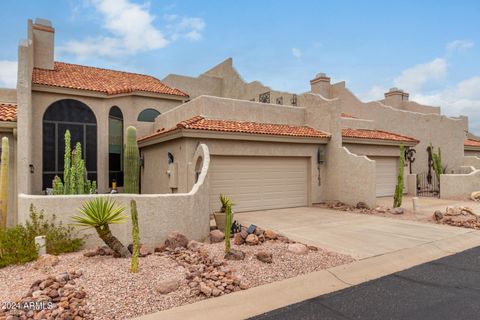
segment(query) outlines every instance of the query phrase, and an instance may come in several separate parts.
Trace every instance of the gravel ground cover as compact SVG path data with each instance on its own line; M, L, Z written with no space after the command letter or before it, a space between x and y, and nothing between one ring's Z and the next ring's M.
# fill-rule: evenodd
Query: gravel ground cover
M133 274L129 272L130 260L105 256L84 257L87 250L59 256L58 264L38 270L34 268L34 262L0 269L0 302L17 301L27 293L34 282L49 276L54 276L67 272L76 272L82 274L75 281L77 287L86 292L86 307L95 319L125 319L198 301L208 297L192 287L192 281L185 276L189 273L188 266L182 266L167 253L155 253L140 259L139 273ZM242 250L245 254L244 260L238 261L224 260L224 243L202 244L202 252L208 252L209 259L220 265L233 271L237 278L242 280L240 287L244 289L351 262L354 260L349 256L326 251L319 248L311 248L307 254L296 254L288 251L288 243L280 241L266 241L258 245L232 245L232 248ZM157 291L160 284L175 279L178 285L171 293L162 294ZM273 263L265 263L258 260L255 255L260 251L272 253ZM179 254L194 256L194 252L183 248ZM7 317L0 315L0 319Z

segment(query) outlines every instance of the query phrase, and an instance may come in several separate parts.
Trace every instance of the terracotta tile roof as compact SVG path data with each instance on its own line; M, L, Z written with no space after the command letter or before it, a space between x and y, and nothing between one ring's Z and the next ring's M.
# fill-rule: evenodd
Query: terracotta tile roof
M419 141L415 139L410 137L397 134L390 132L378 130L356 129L344 128L346 129L342 129L342 136L350 138L368 139L379 140L386 140L404 142L414 142L418 143Z
M44 85L58 87L93 91L106 93L108 95L136 92L147 92L171 95L188 97L188 95L180 90L169 87L154 77L145 75L119 71L98 68L58 62L54 62L54 70L50 70L34 68L32 78L34 84Z
M293 126L281 124L263 123L241 121L221 120L206 119L202 116L197 116L179 123L173 128L160 130L148 136L139 139L140 142L178 129L184 129L199 130L223 132L258 134L302 137L325 138L331 137L329 133L324 132L305 126Z
M17 120L17 105L12 103L0 103L0 121L16 122Z
M343 113L341 113L341 117L344 118L349 118L358 119L358 118L353 116L349 114Z
M464 143L464 146L471 147L480 147L480 142L479 140L471 139L466 139Z

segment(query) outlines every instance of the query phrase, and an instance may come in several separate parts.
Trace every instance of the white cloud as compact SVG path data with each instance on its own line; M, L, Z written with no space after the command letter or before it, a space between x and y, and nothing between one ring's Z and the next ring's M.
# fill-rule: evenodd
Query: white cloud
M5 87L12 88L16 87L17 77L17 61L1 60L0 61L0 87Z
M441 58L437 58L432 61L427 63L417 65L411 68L404 70L400 76L394 79L393 83L395 87L398 87L407 91L414 92L420 90L424 84L431 81L435 81L439 80L444 79L447 73L447 63L445 59Z
M169 32L170 30L172 40L175 40L181 37L194 41L200 40L202 36L202 33L205 27L205 23L203 19L194 17L184 17L180 19L177 15L170 15L166 17L167 21L173 23L168 26Z
M384 94L389 89L384 88L383 86L375 85L366 93L359 94L359 98L363 101L373 101L380 100L384 98Z
M90 3L100 15L103 21L102 26L105 30L107 34L94 37L90 37L80 40L71 40L58 48L60 53L72 54L81 59L93 56L103 56L110 57L133 54L144 51L156 50L166 46L178 38L179 34L189 39L196 40L201 39L201 33L205 26L204 20L197 18L182 18L178 24L177 36L169 38L159 28L154 25L156 17L150 12L150 8L148 4L140 4L134 3L130 0L91 0ZM173 14L163 16L165 20L170 21L178 20L178 16Z
M299 58L298 59L302 57L302 53L300 49L296 48L292 48L292 54L295 58Z
M473 47L474 46L474 42L467 40L455 40L447 44L447 50L450 54L451 53L455 51L461 51L469 49Z

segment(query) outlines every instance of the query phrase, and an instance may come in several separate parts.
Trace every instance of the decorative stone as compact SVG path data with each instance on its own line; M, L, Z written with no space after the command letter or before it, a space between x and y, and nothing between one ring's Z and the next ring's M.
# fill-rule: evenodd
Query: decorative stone
M83 256L88 257L92 257L97 255L96 251L90 251L83 254L85 255Z
M165 280L167 281L160 282L157 286L156 291L161 294L167 294L178 289L179 285L179 281L175 280Z
M251 245L258 245L259 241L258 237L254 234L249 234L245 240L246 244Z
M231 249L230 252L230 254L226 254L224 258L227 260L244 260L245 256L245 254L243 251L234 249Z
M241 233L240 231L240 235L241 235L243 239L246 239L248 235L248 231L247 233L246 229L242 229Z
M168 247L164 244L157 246L154 248L154 252L157 253L165 251L165 249Z
M212 289L203 282L201 282L200 285L200 290L205 296L210 297L212 294Z
M475 191L477 192L472 192L471 195L471 199L474 201L480 201L480 191Z
M39 257L38 257L37 261L34 263L33 268L38 270L39 269L44 269L48 267L52 267L58 264L59 263L59 259L58 257L54 255L47 254Z
M216 243L221 242L224 240L224 236L225 237L223 232L217 229L212 231L211 231L209 235L209 238L212 243Z
M142 243L141 245L140 243L139 252L139 256L141 257L145 257L151 254L151 253L146 245Z
M360 201L362 202L358 202L356 206L357 209L369 209L368 205L364 202Z
M215 287L212 291L212 295L215 297L219 296L222 292L222 291L216 288Z
M266 230L264 233L265 238L269 240L273 240L277 239L277 235L274 231L270 230Z
M245 239L243 238L241 233L236 233L234 236L234 244L237 245L241 245L245 243Z
M310 251L318 251L318 247L309 245L310 246L307 246Z
M299 255L307 254L308 252L308 248L306 245L298 243L292 243L294 244L289 244L287 247L288 252Z
M387 209L385 207L379 206L375 208L375 212L376 211L380 213L386 213L387 211Z
M173 249L175 249L179 247L184 247L186 248L188 244L188 240L186 236L177 231L174 231L168 234L166 241L165 239L165 244L168 248Z
M189 242L187 246L187 250L188 249L192 251L198 251L198 250L202 245L203 247L203 244L197 241L193 240L189 241Z
M404 213L404 209L400 207L396 207L398 208L393 208L391 211L392 214L402 214Z
M264 229L260 228L261 227L256 227L255 231L255 235L260 236L264 234Z
M268 252L261 251L256 254L256 258L261 261L265 263L272 263L273 261L273 257L272 253L268 253Z
M434 213L434 217L436 221L438 221L442 220L444 215L443 214L441 211L437 210Z

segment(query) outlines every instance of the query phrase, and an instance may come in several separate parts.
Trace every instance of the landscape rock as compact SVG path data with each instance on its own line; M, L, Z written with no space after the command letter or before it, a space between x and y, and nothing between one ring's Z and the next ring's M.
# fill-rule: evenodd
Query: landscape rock
M199 242L194 240L190 240L187 246L188 249L194 251L198 251L201 246L203 246L203 244Z
M33 268L39 270L39 269L43 269L57 265L59 263L59 259L58 257L54 255L47 254L37 258L36 262L34 263Z
M387 212L387 208L381 206L377 206L375 209L375 211L379 212L380 213L385 213Z
M474 201L480 201L480 191L475 191L477 192L472 192L471 195L471 199Z
M210 238L211 243L216 243L221 242L224 240L225 236L223 232L217 229L216 230L212 230L209 235L209 240Z
M265 238L269 240L273 240L277 239L277 235L274 231L270 230L266 230L264 233Z
M369 209L368 205L364 202L360 201L362 202L358 202L356 206L357 209Z
M251 233L253 234L249 234L245 240L246 244L251 245L258 245L259 241L258 237L255 234Z
M245 256L245 254L243 251L234 249L231 249L230 252L230 254L226 254L224 258L227 260L244 260Z
M205 296L209 297L213 294L212 293L213 290L203 282L201 282L200 285L200 292L202 292Z
M246 229L242 228L241 233L240 231L240 235L241 235L243 239L246 239L248 235L248 231L247 233Z
M264 229L263 229L259 227L258 226L255 230L255 235L260 236L264 234Z
M175 280L165 280L167 281L163 281L158 284L156 289L158 293L163 294L167 294L174 291L178 289L180 284L179 281Z
M236 233L234 236L234 244L237 245L241 245L245 243L245 239L243 237L241 233Z
M441 211L437 210L434 213L434 217L436 221L439 221L443 219L443 213Z
M97 255L96 251L88 251L90 252L85 252L83 255L86 257L93 257Z
M295 254L299 255L308 254L309 249L308 248L306 245L298 243L292 243L294 244L290 244L287 246L287 250L292 253Z
M165 245L169 248L173 250L179 247L184 247L186 248L188 244L188 240L186 236L177 231L172 231L174 232L170 232L165 241Z
M151 253L147 246L146 245L142 243L141 245L140 243L139 250L139 256L141 257L145 257L151 254Z
M165 249L168 247L164 244L157 246L154 248L154 252L157 253L159 253L165 251Z
M265 263L272 263L273 261L273 257L272 253L268 253L268 252L261 251L256 254L256 258L261 261Z
M310 245L308 246L307 246L310 251L316 251L314 252L318 251L318 247Z
M402 214L404 213L404 209L400 207L395 208L391 209L391 213L394 214Z

